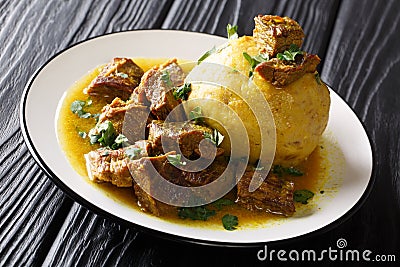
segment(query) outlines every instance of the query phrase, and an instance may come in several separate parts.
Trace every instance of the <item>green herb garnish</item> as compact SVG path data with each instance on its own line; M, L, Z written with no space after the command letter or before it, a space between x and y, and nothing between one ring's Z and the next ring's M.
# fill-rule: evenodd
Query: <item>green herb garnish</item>
M75 114L76 114L81 118L90 118L91 116L91 114L87 112L84 111L84 107L86 106L86 101L78 100L76 100L72 102L70 106L70 110Z
M142 150L141 148L131 147L125 149L124 154L132 160L137 159L139 156Z
M201 122L203 122L204 121L201 107L200 106L196 106L194 109L189 112L189 118L190 120L194 120L196 123Z
M300 54L300 55L304 54L304 52L300 50L298 46L294 44L291 44L288 50L287 50L282 53L278 53L276 56L278 59L283 60L290 61L294 61L296 56Z
M235 25L228 24L226 28L227 32L228 39L237 39L238 37L237 31L239 26Z
M314 193L306 189L302 190L298 190L294 191L293 198L295 202L299 202L303 204L308 204L308 200L312 198L314 195Z
M258 65L263 62L265 62L269 60L269 58L268 54L259 54L255 56L250 56L248 53L244 52L243 53L244 58L248 61L251 67L251 69L249 72L249 77L252 77L253 75L254 70L256 67Z
M235 230L237 225L238 225L238 217L233 215L227 214L222 217L222 222L225 229L230 231Z
M284 167L280 165L274 165L272 169L272 172L280 177L281 177L285 174L292 176L301 176L305 174L301 171L293 167Z
M215 215L216 214L215 210L210 210L206 207L204 206L201 206L197 207L184 207L179 209L178 212L178 216L182 219L191 218L189 219L196 220L201 220L205 221L210 217Z
M216 52L217 51L215 45L213 48L206 52L198 59L197 64L199 64L208 57L212 54Z
M181 159L182 158L181 154L177 154L173 155L167 155L167 159L172 165L176 167L184 165L186 165L186 162L182 162Z
M179 87L174 89L173 95L176 100L180 99L185 100L187 100L191 91L191 83L185 83L185 84Z
M125 79L129 77L128 76L126 73L116 71L115 75L117 76Z
M123 135L122 134L118 135L113 125L110 121L106 121L102 123L95 126L98 134L89 134L90 142L91 144L100 143L101 146L108 147L112 149L117 149L121 147L124 142L128 142L128 139Z
M85 111L84 108L91 106L92 102L91 98L89 98L85 101L81 100L76 100L72 102L70 106L70 110L75 114L76 114L81 118L90 118L95 116L90 113Z
M85 139L87 135L87 133L83 131L78 131L78 134L81 138Z
M170 74L168 70L165 70L162 72L161 79L167 86L172 87L173 85L172 80L171 82Z
M212 203L212 205L213 205L219 210L220 210L225 206L229 206L234 204L235 202L229 199L228 199L223 198L219 199Z
M212 134L211 134L207 132L204 133L204 138L208 139L217 146L219 146L222 142L224 138L224 137L220 132L215 129L214 129Z
M128 139L127 137L122 134L119 134L115 139L113 144L111 146L112 149L117 149L121 147L125 144L127 144L129 140Z
M319 74L318 71L315 75L316 82L320 85L322 85L322 82Z

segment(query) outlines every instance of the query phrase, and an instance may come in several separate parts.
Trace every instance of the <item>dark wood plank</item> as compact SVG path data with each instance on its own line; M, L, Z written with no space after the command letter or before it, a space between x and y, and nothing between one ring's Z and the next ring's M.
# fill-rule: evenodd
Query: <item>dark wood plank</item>
M376 181L371 194L364 206L346 223L341 226L337 231L341 231L359 241L363 247L383 253L392 253L397 252L400 245L400 231L398 225L400 221L400 163L399 159L400 151L399 139L400 133L400 95L397 90L400 86L400 39L398 35L398 30L400 26L400 6L398 1L385 1L385 4L371 0L363 1L362 5L355 1L345 1L341 4L339 15L332 36L332 40L322 73L322 78L349 103L364 124L371 139L374 152L375 176ZM354 10L363 15L354 17Z
M253 18L259 14L274 14L282 16L288 16L298 21L303 28L306 35L303 47L308 52L318 54L323 59L326 51L335 19L339 1L331 1L327 0L321 1L312 0L296 2L290 1L252 1L250 5L248 1L240 0L229 1L225 0L220 1L206 0L202 1L190 0L178 0L173 3L170 12L162 25L162 28L186 30L214 34L222 36L226 36L226 25L229 23L238 25L238 29L239 35L252 35L254 24Z
M144 1L0 1L0 42L1 46L0 57L0 112L1 116L0 123L0 190L1 194L0 205L0 266L25 266L40 264L44 259L73 203L49 179L39 168L29 154L23 141L19 126L19 100L25 85L32 74L54 54L74 43L88 38L106 33L130 29L147 28L159 28L172 2L168 0L158 1Z

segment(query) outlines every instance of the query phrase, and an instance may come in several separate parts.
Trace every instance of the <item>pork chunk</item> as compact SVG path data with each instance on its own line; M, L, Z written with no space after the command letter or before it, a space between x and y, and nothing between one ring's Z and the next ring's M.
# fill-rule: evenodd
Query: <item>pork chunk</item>
M291 216L295 212L295 208L293 199L294 185L293 183L279 178L277 176L269 174L267 178L263 182L259 188L252 192L249 192L249 187L254 171L246 171L240 180L237 185L237 203L249 210L258 210L287 216Z
M94 96L101 96L112 99L118 97L123 100L127 100L130 96L134 90L139 84L140 80L144 73L144 71L129 58L114 58L113 61L105 66L100 73L91 83L88 87L84 89L84 93Z

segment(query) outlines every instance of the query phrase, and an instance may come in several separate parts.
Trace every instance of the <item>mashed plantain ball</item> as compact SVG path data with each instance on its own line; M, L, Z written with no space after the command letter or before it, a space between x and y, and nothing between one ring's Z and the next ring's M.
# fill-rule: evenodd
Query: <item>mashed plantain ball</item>
M316 147L328 121L330 101L329 91L325 84L316 80L314 73L307 73L299 79L279 89L265 80L256 72L253 75L253 81L262 92L270 107L276 128L276 149L273 163L288 166L293 166L297 165L308 157ZM260 152L261 136L257 121L244 100L223 87L194 84L189 99L214 99L222 102L230 107L240 117L249 135L250 153L250 162L254 164L259 158ZM202 62L216 63L231 67L234 71L238 71L244 75L248 76L251 69L249 62L243 57L243 51L253 57L259 53L253 37L244 36L234 40L229 40L227 44L222 45L218 50ZM217 129L222 133L226 134L225 129L235 129L235 120L230 120L231 115L215 109L213 104L207 105L207 103L201 106L204 115L216 118L224 125L217 124L214 120L205 120L209 125ZM241 141L227 139L221 145L229 154L230 140L234 144ZM252 98L258 97L250 91L246 93ZM221 79L230 79L225 74ZM242 153L246 153L245 148ZM189 106L188 109L194 108Z

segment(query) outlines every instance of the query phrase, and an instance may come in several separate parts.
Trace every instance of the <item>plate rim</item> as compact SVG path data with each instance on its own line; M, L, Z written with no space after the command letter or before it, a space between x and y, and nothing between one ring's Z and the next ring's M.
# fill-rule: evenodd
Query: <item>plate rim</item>
M29 133L26 120L25 113L26 104L32 84L44 68L55 58L68 50L81 44L87 42L106 36L132 32L158 32L156 31L187 33L205 35L216 37L222 37L217 35L183 30L151 29L138 29L136 30L126 30L115 32L102 34L82 40L67 47L57 52L42 64L32 75L25 86L21 98L19 112L21 131L29 152L39 166L56 186L60 189L72 200L76 202L85 208L104 218L110 219L132 229L151 235L155 237L177 242L222 247L259 247L266 244L289 244L323 234L337 227L345 222L357 212L364 204L371 192L376 178L375 149L370 140L372 140L364 124L351 106L347 103L343 97L331 89L330 90L334 93L343 101L356 117L367 137L372 161L371 172L368 183L359 200L345 213L337 219L318 229L313 230L307 233L292 237L279 240L249 243L214 241L198 239L177 235L146 227L124 219L110 213L98 206L90 202L67 186L51 169L41 157L34 145ZM333 88L328 84L328 88Z

